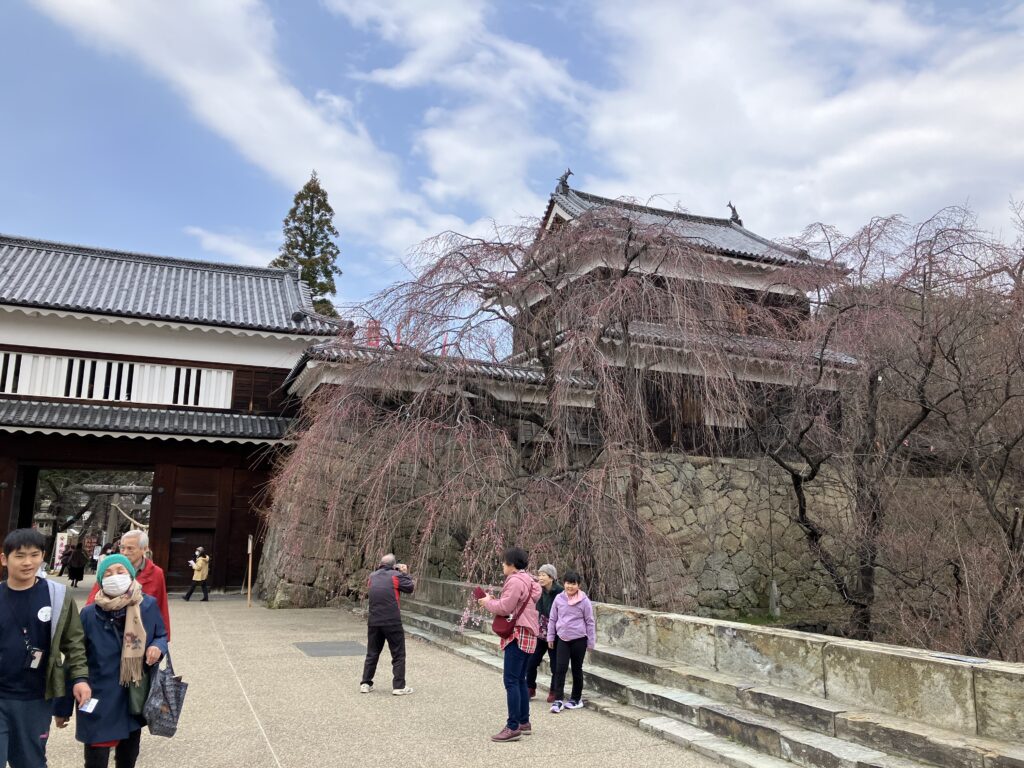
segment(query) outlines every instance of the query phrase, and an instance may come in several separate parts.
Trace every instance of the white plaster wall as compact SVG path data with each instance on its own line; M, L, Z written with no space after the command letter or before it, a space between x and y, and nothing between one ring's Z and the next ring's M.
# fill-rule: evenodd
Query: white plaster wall
M114 356L127 355L165 358L231 365L291 368L310 344L323 340L314 337L268 338L257 334L242 335L231 331L198 326L182 326L147 324L116 318L45 312L0 306L0 347L16 345L39 349L77 350Z

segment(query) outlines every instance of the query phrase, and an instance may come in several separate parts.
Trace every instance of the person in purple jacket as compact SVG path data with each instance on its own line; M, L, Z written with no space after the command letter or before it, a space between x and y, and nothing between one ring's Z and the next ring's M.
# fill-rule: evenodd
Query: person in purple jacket
M555 699L550 710L556 714L565 709L583 708L583 663L586 651L594 649L596 642L596 626L592 604L585 592L580 589L580 575L570 569L563 578L564 591L554 599L548 621L547 636L549 647L556 648L555 666L552 687ZM573 683L570 699L564 700L564 683L571 663Z

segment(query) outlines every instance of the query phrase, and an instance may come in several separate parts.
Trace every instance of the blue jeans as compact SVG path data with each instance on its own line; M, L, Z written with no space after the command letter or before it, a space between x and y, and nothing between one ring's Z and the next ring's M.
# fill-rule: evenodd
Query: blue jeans
M46 764L45 752L51 721L52 702L43 700L5 700L0 700L0 766L9 764L13 768L45 768Z
M512 730L517 730L521 724L529 723L529 696L526 678L530 655L522 651L519 647L518 642L513 641L504 649L503 681L506 692L508 715L507 727Z

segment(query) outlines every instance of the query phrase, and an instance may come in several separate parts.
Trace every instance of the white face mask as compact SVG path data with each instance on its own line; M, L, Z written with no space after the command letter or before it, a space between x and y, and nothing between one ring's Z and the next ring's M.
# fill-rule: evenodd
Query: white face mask
M128 573L123 574L117 574L105 576L102 580L102 588L105 594L112 596L118 596L123 594L127 591L131 584L133 579Z

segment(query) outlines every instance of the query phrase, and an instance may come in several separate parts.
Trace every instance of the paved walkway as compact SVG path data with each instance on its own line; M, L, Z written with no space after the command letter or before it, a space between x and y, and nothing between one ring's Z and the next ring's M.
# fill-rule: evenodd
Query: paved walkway
M587 709L552 716L542 704L533 710L534 735L511 744L493 744L488 737L502 727L505 715L504 693L497 673L415 640L408 640L408 682L416 692L407 698L390 696L390 667L386 650L376 677L379 690L367 696L358 692L363 656L310 657L294 646L296 642L365 641L365 625L349 612L331 609L273 611L260 607L247 608L243 597L214 595L208 603L172 598L173 655L177 670L190 685L180 729L173 739L156 738L144 730L140 768L322 768L385 765L407 768L442 766L492 767L497 764L556 765L570 762L589 768L632 766L711 768L716 762ZM53 729L49 748L50 768L77 768L82 765L82 746L74 740L74 723L62 730ZM84 603L85 589L74 592Z

